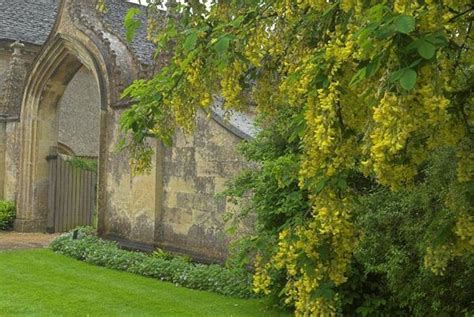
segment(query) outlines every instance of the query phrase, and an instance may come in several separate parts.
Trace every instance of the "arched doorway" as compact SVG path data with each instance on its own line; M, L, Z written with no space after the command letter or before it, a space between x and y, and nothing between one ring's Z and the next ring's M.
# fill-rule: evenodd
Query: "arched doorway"
M52 215L55 211L51 209L51 190L56 187L51 186L52 178L51 165L47 159L56 154L54 150L64 143L64 138L60 138L60 105L67 88L73 78L80 72L90 73L95 82L99 97L97 107L99 108L97 121L98 129L97 141L98 147L97 152L99 164L98 172L99 184L101 167L103 163L99 155L104 146L105 116L107 108L107 91L106 70L100 68L99 58L78 41L71 37L63 35L57 35L51 42L36 62L27 81L22 105L21 122L21 155L20 160L18 208L16 226L20 231L44 231L51 226ZM80 117L75 120L88 120Z

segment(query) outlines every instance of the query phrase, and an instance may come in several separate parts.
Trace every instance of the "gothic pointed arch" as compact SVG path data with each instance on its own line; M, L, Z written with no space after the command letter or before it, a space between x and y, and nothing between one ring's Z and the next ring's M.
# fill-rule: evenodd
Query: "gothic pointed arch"
M33 64L27 77L22 100L20 120L21 127L20 138L21 142L20 163L18 174L17 229L23 231L44 231L47 225L48 211L48 165L45 159L50 153L51 149L56 147L58 142L58 103L70 81L81 67L87 68L94 76L100 96L100 142L99 157L107 155L110 146L107 136L107 119L114 108L120 106L120 96L122 89L138 76L139 71L135 59L123 41L118 37L105 29L95 8L95 0L63 0L60 6L58 18L48 39ZM101 159L99 165L99 188L104 188L106 181L105 169L106 159ZM105 202L105 192L99 191L98 204L100 210L100 205Z

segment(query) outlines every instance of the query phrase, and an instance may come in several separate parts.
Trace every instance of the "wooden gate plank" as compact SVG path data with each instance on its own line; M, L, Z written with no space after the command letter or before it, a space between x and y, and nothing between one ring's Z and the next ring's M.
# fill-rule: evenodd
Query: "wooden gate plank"
M82 170L78 175L78 192L79 196L78 205L78 223L80 224L84 224L84 215L83 217L84 209L84 203L83 205L84 194L83 196L84 190L83 176L84 174Z
M92 205L90 217L90 223L93 224L95 219L97 206L97 173L92 173L92 185L90 189L92 198Z
M47 231L54 231L55 206L56 181L57 163L57 157L54 157L54 153L50 153L52 154L48 157L49 171L49 181L48 204L48 208Z
M60 212L62 204L62 197L61 193L62 183L63 178L62 175L63 170L62 165L62 161L60 157L58 155L57 162L57 175L56 182L57 184L55 188L56 191L55 196L55 232L59 232L60 216Z
M57 159L50 159L49 164L50 169L49 174L49 187L48 206L49 210L48 217L48 228L52 229L56 232L62 232L70 230L78 226L94 225L94 219L97 197L97 173L92 171L83 170L70 164L63 155L57 155Z
M78 168L74 168L74 177L73 181L74 189L74 197L73 202L74 204L73 209L74 213L73 222L73 227L75 227L79 225L79 219L78 214L80 210L79 209L79 192L78 179L81 172L82 171Z
M70 227L71 225L71 208L70 210L71 202L71 182L72 178L71 171L71 166L66 160L65 164L66 170L66 179L65 177L66 183L66 191L65 196L66 206L64 211L65 215L65 226L62 231L67 231L71 229Z
M91 207L92 206L91 201L91 194L90 190L91 184L91 172L89 171L86 172L87 184L87 188L86 192L87 198L85 202L86 202L86 210L85 208L86 214L86 220L89 225L91 223L90 219Z
M58 192L60 196L60 205L58 223L58 229L59 233L64 231L65 216L65 209L67 208L66 203L66 172L67 174L65 163L61 156L61 186Z

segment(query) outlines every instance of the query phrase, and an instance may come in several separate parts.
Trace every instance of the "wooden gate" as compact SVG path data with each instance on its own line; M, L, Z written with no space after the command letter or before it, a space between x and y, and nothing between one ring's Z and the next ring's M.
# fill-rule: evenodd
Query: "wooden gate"
M79 167L70 162L71 157L59 154L53 154L47 157L49 164L49 196L48 205L49 209L48 220L48 231L53 232L62 232L70 230L78 226L89 226L93 225L96 206L97 180L96 172Z

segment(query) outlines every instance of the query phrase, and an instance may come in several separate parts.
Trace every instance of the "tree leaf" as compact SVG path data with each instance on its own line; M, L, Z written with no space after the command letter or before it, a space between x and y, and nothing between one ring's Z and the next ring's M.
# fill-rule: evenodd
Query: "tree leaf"
M435 47L430 43L424 40L420 40L417 46L417 50L420 56L421 56L426 59L432 59L435 54Z
M323 179L321 180L317 183L315 184L314 191L315 193L319 193L325 188L327 181L327 179Z
M407 89L405 90L410 90L415 86L417 78L417 74L416 71L410 68L408 68L404 70L401 76L399 81L402 88Z
M186 52L188 52L194 49L196 45L198 37L198 35L196 31L195 30L189 34L186 38L183 44L183 47Z
M395 82L399 80L402 76L405 70L406 69L401 69L399 70L398 70L392 73L391 74L389 78L389 82Z
M366 75L368 77L370 77L375 74L378 70L380 66L380 63L381 55L379 55L373 59L367 66L367 70Z
M408 66L410 68L417 66L422 60L423 59L417 59Z
M311 297L313 299L320 298L324 298L328 300L332 300L333 299L335 294L334 289L334 284L330 282L323 282L319 287L319 288L312 292Z
M360 82L366 78L367 71L367 67L362 67L364 68L359 69L355 75L352 78L349 84L350 85L354 85Z
M411 16L400 16L395 19L394 24L397 31L404 34L408 34L414 30L415 28L415 20L416 19Z
M235 27L239 27L241 25L245 18L246 17L242 15L238 17L230 22L229 25Z
M448 43L448 39L447 41L446 37L442 31L439 31L432 34L425 36L425 40L429 42L435 46L436 47L443 47L447 45Z
M136 15L140 14L141 13L140 9L136 8L132 8L128 10L126 15L124 19L125 34L127 42L132 42L134 38L137 29L139 29L141 25L141 21L138 19L136 19Z
M230 37L226 35L224 35L220 37L214 45L214 47L216 51L218 54L222 54L226 52L228 49L230 41Z

